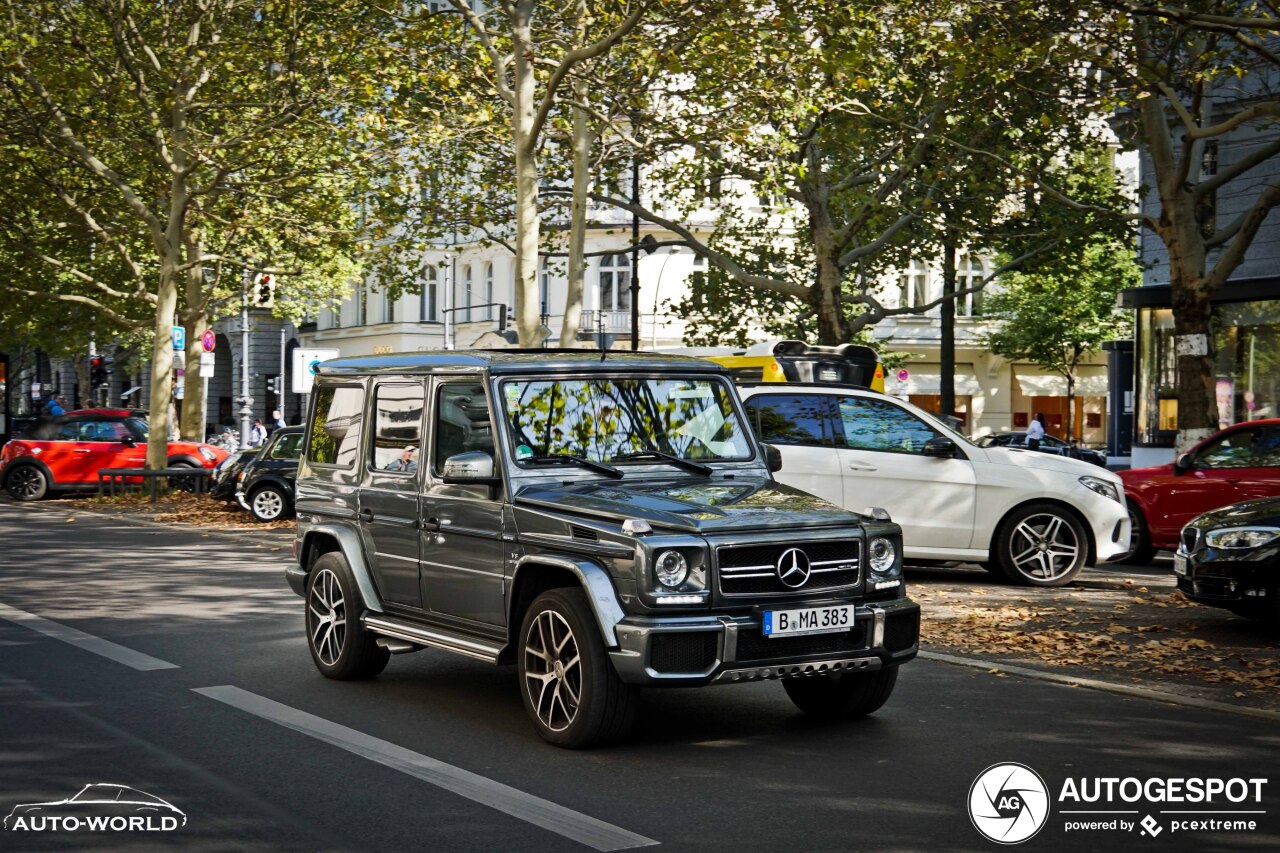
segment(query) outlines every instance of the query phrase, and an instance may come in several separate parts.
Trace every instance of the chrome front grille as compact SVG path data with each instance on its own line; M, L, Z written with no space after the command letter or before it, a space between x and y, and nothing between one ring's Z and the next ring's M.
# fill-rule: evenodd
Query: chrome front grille
M817 591L839 589L854 586L860 581L861 540L851 539L760 545L720 546L716 549L720 590L723 595L808 594ZM798 549L804 553L810 568L809 579L799 586L786 585L779 576L778 565L780 558L790 549Z

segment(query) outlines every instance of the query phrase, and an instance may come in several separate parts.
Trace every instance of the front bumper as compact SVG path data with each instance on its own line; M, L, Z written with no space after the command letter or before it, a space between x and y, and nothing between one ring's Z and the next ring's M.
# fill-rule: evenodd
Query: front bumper
M1190 554L1180 548L1175 555L1175 573L1178 589L1190 599L1199 603L1233 609L1250 608L1262 609L1280 593L1280 569L1275 560L1214 559L1215 551L1209 550Z
M1091 491L1082 485L1078 485L1072 494L1076 506L1080 511L1090 529L1096 548L1096 564L1102 564L1118 560L1130 553L1131 541L1130 521L1122 493L1120 502Z
M695 686L875 669L902 664L917 656L920 606L906 598L856 605L854 629L845 632L792 637L766 638L761 632L760 618L756 612L699 616L627 617L615 626L620 648L609 652L616 670L626 683L650 686ZM797 606L826 606L850 601L805 601Z

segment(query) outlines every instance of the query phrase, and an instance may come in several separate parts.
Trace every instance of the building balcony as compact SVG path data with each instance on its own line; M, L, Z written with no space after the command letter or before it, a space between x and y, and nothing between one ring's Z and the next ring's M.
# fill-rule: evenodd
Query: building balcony
M630 334L632 326L631 321L631 315L629 310L583 310L581 319L579 337L588 338L593 336L602 329L607 334Z

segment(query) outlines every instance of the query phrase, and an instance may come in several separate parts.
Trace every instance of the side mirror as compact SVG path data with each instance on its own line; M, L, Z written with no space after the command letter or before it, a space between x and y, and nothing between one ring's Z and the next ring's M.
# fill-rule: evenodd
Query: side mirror
M501 481L494 474L494 459L485 451L470 451L453 455L447 458L444 463L442 476L443 482L448 484L471 485L496 485Z
M943 436L939 436L926 441L923 447L923 455L931 457L946 458L955 458L957 447L952 439Z
M136 446L136 441L132 435L126 435L121 438L120 443L126 447L132 448Z
M1174 466L1175 473L1180 474L1188 472L1194 468L1194 460L1190 453L1183 453L1177 457Z
M763 446L765 450L766 459L768 468L771 473L775 473L782 470L783 465L781 452L778 448L770 444L765 443Z

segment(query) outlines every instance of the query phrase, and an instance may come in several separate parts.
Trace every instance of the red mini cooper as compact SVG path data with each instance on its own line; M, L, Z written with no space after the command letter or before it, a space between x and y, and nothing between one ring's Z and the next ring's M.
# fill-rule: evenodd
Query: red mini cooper
M96 488L100 468L136 468L145 465L148 424L138 411L111 409L87 409L74 411L62 416L41 418L21 435L5 444L0 452L0 481L14 499L23 501L38 500L53 492ZM202 443L179 441L168 443L168 467L212 467L228 455L225 450Z

